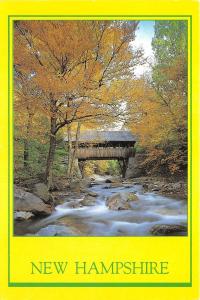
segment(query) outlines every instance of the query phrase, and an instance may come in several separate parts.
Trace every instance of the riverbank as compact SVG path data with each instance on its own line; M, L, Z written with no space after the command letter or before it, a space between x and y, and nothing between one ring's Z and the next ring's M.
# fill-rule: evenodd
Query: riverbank
M181 179L179 180L175 180L173 181L168 178L154 177L140 177L129 180L134 184L141 184L146 192L154 192L157 194L159 194L164 196L182 200L187 200L187 184L186 180Z

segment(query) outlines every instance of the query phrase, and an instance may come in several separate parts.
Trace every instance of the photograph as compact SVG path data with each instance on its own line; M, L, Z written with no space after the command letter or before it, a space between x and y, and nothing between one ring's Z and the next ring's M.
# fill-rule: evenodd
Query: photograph
M14 189L13 210L14 236L35 237L149 237L188 236L188 63L188 21L179 19L141 20L69 20L60 18L51 20L29 19L14 20L12 29L13 37L12 57L13 83L12 111L13 115L13 155Z

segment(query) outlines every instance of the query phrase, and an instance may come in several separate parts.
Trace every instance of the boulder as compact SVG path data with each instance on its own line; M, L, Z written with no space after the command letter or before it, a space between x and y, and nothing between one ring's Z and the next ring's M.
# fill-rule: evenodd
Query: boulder
M34 215L32 212L20 211L15 211L14 214L14 220L21 221L27 220L35 216Z
M70 184L70 190L74 192L80 193L80 188L81 190L80 185L80 181L78 180L74 181L73 180Z
M124 187L122 183L123 182L113 182L115 183L111 183L110 188L117 188Z
M29 179L24 179L22 183L19 182L19 184L22 184L23 188L29 188L27 189L32 190L34 188L35 184L39 183L41 180L41 178L27 178Z
M173 224L155 224L150 230L150 232L154 235L173 235L181 233L186 233L187 231L187 227L185 225Z
M112 178L109 178L105 180L105 183L120 183L121 182L119 177L118 179L117 177L115 178L116 177Z
M136 153L135 157L130 157L129 159L128 166L127 168L125 177L128 178L135 178L140 177L145 175L146 171L147 170L143 167L143 163L146 157L146 155L144 154Z
M47 185L46 185L43 183L39 183L35 184L35 185L33 189L33 193L41 199L46 203L54 202L52 200L52 198L49 192Z
M89 190L87 194L90 196L95 197L99 196L98 195L98 193L90 191Z
M125 186L120 182L115 182L117 183L112 183L109 185L104 187L104 189L118 188L122 188Z
M158 187L154 187L153 189L152 187L152 192L156 192L160 191L160 188Z
M34 214L35 215L41 215L46 216L51 214L54 208L53 205L48 204L44 203L44 201L37 196L31 193L27 192L22 189L18 187L15 187L15 194L14 210L17 211L21 211L30 212Z
M66 226L58 225L48 225L48 226L41 229L36 233L36 236L74 236L78 234L71 228Z
M68 187L69 189L69 180L66 178L57 178L53 180L55 181L54 182L55 190L59 191L63 191L67 189Z
M148 190L149 186L147 183L145 183L142 185L145 190Z
M132 208L127 198L124 194L125 193L115 193L115 194L107 198L106 203L106 205L110 208L108 209L115 210L127 210L132 209Z
M91 182L89 181L91 180L82 179L80 180L75 180L70 183L70 187L69 185L71 191L79 193L84 190L88 187L90 187Z
M112 182L111 179L107 179L106 178L105 183L111 183Z
M83 178L85 179L80 179L79 181L82 188L86 188L91 186L91 179L89 178Z
M96 203L96 198L92 196L88 195L86 195L83 200L82 199L79 203L83 206L94 206Z
M51 192L51 196L55 207L56 206L62 204L66 201L66 197L67 198L69 194L65 192L66 193L57 192L53 192L52 194Z

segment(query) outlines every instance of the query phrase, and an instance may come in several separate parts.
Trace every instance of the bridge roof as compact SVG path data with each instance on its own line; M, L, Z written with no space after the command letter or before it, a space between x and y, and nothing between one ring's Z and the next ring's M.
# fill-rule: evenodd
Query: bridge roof
M86 143L90 143L111 142L134 142L137 140L135 136L129 131L102 131L88 130L80 133L79 142ZM73 137L72 138L72 142L76 140L75 136ZM63 140L68 141L68 138L67 137Z

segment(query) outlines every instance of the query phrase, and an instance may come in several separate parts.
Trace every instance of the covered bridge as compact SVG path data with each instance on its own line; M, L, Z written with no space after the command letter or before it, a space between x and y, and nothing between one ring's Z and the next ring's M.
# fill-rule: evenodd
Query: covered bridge
M122 176L125 177L126 170L128 165L129 159L130 158L135 156L135 151L134 146L136 142L136 137L129 131L97 131L92 130L88 131L81 132L77 142L75 136L71 138L73 152L75 150L75 157L79 162L89 160L118 160L120 164L122 171ZM64 141L68 141L67 137Z

